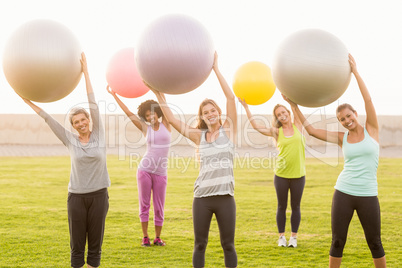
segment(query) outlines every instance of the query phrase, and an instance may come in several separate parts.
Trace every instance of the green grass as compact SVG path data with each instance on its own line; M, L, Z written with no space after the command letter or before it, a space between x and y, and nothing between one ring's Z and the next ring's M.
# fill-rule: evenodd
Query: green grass
M237 208L236 249L238 254L238 267L327 267L331 237L330 220L330 211L334 183L343 166L331 166L317 159L307 159L307 178L302 204L302 220L299 231L298 248L279 248L276 243L277 233L275 218L276 206L276 198L273 182L273 171L266 165L260 168L257 162L250 167L239 159L235 173L236 184L235 193ZM0 163L0 267L69 267L70 259L66 203L70 166L69 157L38 157L32 158L2 157ZM191 267L193 244L192 214L193 184L198 173L197 165L193 161L185 171L179 159L171 159L165 211L165 221L162 237L167 243L166 247L141 248L140 243L142 234L138 214L138 199L135 175L137 166L131 166L130 159L120 160L114 156L108 156L108 168L113 185L109 188L110 206L107 221L102 256L102 267ZM402 195L401 188L402 170L401 159L393 159L381 158L378 172L379 194L382 216L382 237L387 259L388 267L402 267L401 233L402 227ZM343 267L373 267L371 256L356 214L351 223L343 260ZM219 240L219 232L214 218L211 228L206 255L206 267L223 267L223 255ZM289 215L288 210L287 238L290 232Z

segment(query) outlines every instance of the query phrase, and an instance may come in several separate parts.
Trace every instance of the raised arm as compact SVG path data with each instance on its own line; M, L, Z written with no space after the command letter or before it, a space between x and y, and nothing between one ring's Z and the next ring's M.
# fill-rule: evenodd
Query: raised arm
M68 147L70 143L71 138L73 134L67 130L58 122L52 117L39 107L33 103L29 100L21 96L20 96L24 102L30 106L38 115L42 117L49 126L55 135L62 141L64 145Z
M157 98L165 118L169 124L173 126L178 132L198 145L200 143L202 131L196 128L191 127L179 119L175 117L173 113L167 104L164 94L152 88L148 85L152 91L153 91Z
M234 142L234 138L236 137L237 125L236 99L234 94L227 82L221 73L218 66L218 56L216 52L215 51L213 69L217 77L226 98L226 115L227 117L223 125L224 128L229 128L232 135L228 136L233 138L230 139Z
M128 108L121 100L113 90L108 85L106 89L107 89L108 93L110 93L114 98L120 107L123 111L138 129L139 129L145 136L147 131L147 127L146 125L138 116L131 112Z
M328 142L337 144L342 147L343 134L342 132L326 131L328 130L322 129L317 129L312 126L307 120L300 110L297 104L292 101L286 97L287 96L282 95L285 100L290 104L295 115L306 130L308 134L318 139Z
M42 109L33 103L29 100L21 96L20 96L25 103L29 105L32 109L33 110L39 115L40 115L40 112L43 111Z
M265 127L267 126L257 124L257 123L254 117L251 113L247 103L246 103L244 99L242 99L238 98L239 102L241 103L245 110L248 118L253 128L262 134L266 136L271 136L273 137L278 136L274 134L277 132L277 129L272 127Z
M357 69L355 59L349 53L349 61L351 68L351 70L356 79L362 96L365 104L366 116L366 123L365 125L367 130L371 137L373 137L378 143L379 139L379 128L377 116L373 102L368 90L362 78L358 72Z
M293 124L297 127L300 132L302 132L303 125L299 117L297 111L296 113L295 108L296 107L292 106L291 107L294 117L294 119Z
M93 124L93 131L99 130L103 128L101 125L100 114L98 106L95 100L94 92L93 89L89 75L86 57L84 53L85 52L82 52L80 62L81 62L82 70L85 79L87 95L88 99L89 107ZM105 131L101 131L102 134Z
M94 92L93 91L92 85L90 79L88 70L86 57L84 52L82 52L80 62L81 62L82 70L85 79L86 85L87 96L88 95L89 95Z

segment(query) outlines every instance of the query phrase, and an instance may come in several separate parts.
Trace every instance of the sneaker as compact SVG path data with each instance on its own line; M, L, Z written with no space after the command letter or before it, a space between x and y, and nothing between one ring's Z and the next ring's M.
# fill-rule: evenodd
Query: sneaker
M296 248L297 246L297 237L290 237L288 247L292 247Z
M278 240L278 246L281 247L286 247L286 243L287 243L285 236L280 236Z
M154 239L153 244L157 246L165 246L166 244L165 242L158 237Z
M150 247L151 246L150 241L148 237L144 237L142 240L141 246L146 247Z

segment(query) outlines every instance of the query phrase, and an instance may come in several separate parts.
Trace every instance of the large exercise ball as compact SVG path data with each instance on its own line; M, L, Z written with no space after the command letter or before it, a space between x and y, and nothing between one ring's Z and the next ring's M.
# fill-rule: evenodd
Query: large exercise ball
M350 65L348 61L348 50L341 40L334 35L325 31L318 29L304 29L296 32L285 38L276 51L272 67L273 77L275 84L280 91L291 100L300 105L308 107L318 107L327 105L337 100L345 91L350 83L351 75Z
M178 14L166 15L154 21L145 29L138 39L135 56L136 60L137 68L143 80L153 88L159 91L170 94L180 94L188 92L200 86L208 77L212 69L215 51L212 38L205 27L198 21L189 16Z
M243 99L247 104L254 105L259 105L264 103L270 99L273 95L275 91L276 87L273 81L271 70L267 65L261 62L256 61L252 61L244 64L239 67L234 76L233 85L233 90L235 94L238 98Z
M21 25L10 37L5 46L3 57L3 68L7 81L16 92L23 97L33 101L42 102L52 102L61 99L69 94L75 89L81 78L82 70L80 61L82 50L79 42L71 30L65 26L57 22L49 20L33 20Z
M145 94L149 91L149 88L144 84L142 79L137 70L134 57L134 48L125 48L116 52L111 58L107 66L106 75L106 79L108 83L112 90L121 96L128 98L134 98L139 97Z

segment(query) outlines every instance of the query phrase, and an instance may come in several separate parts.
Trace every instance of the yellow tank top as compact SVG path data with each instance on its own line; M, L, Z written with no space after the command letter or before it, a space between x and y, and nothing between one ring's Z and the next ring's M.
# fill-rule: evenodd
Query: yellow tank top
M276 160L275 167L275 174L280 177L291 179L292 178L299 178L306 175L305 164L305 138L300 132L297 127L293 123L294 134L290 137L285 137L281 126L278 131L277 145L279 152Z

